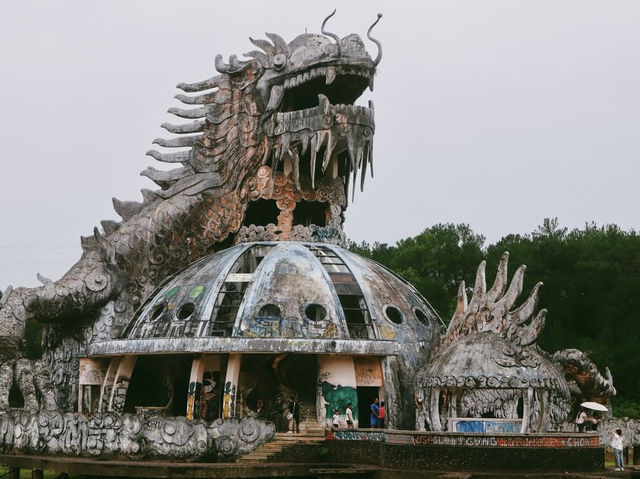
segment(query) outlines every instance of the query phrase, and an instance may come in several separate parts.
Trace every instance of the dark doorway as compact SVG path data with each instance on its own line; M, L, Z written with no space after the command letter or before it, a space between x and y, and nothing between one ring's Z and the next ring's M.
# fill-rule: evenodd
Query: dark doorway
M181 416L186 415L186 409L189 380L192 362L192 357L160 356L145 356L138 359L131 377L124 408L125 412L136 413L136 407L155 407L165 409L168 415Z
M320 202L309 202L304 200L300 200L293 211L293 226L298 225L309 226L312 224L319 226L326 226L327 217L327 204Z
M358 409L359 415L358 413L359 428L367 428L371 427L370 416L371 412L370 407L375 398L379 398L379 387L357 387Z
M278 379L297 394L299 398L304 398L306 399L315 398L317 385L317 359L315 355L288 355L277 364L277 371Z
M258 200L250 202L245 213L244 225L248 226L251 225L260 225L265 226L270 223L277 225L278 223L277 217L280 213L280 211L275 200L258 199Z

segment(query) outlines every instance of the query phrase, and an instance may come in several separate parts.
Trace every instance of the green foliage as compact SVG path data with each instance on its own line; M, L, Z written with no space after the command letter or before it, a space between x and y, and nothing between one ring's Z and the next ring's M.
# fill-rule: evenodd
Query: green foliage
M475 272L479 263L484 258L483 249L484 237L473 233L469 225L437 224L425 230L417 236L399 241L395 246L376 243L370 245L365 242L359 244L351 243L350 250L379 262L388 267L414 285L431 304L446 322L450 318L455 308L458 285L463 279L468 284L473 285Z
M561 349L576 348L588 353L604 374L604 366L610 366L619 395L614 402L614 414L640 418L640 353L640 322L637 318L640 308L640 235L634 231L624 231L614 225L586 224L584 228L570 231L560 226L557 218L547 219L530 235L509 235L484 248L484 237L473 232L468 225L439 224L429 228L417 236L399 241L393 246L376 243L350 244L351 250L380 262L410 281L430 302L447 323L454 310L458 284L464 279L470 296L477 267L482 259L487 259L487 283L492 284L501 255L506 251L510 251L510 275L520 263L528 265L521 302L539 280L545 282L540 294L539 308L548 308L546 326L537 344L551 353Z
M636 401L627 400L622 398L614 397L612 403L612 407L616 417L640 418L640 402Z

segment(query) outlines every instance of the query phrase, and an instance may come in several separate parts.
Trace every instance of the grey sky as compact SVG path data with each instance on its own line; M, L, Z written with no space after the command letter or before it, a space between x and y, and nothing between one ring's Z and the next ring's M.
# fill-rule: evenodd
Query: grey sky
M351 239L392 243L438 222L466 222L493 242L508 233L529 233L547 216L557 216L564 226L581 227L585 222L616 223L625 228L638 228L640 120L640 1L490 1L486 0L409 2L341 1L329 28L342 36L355 31L363 35L379 10L385 14L375 33L383 43L384 54L372 98L376 104L375 177L348 209L346 230ZM306 29L315 32L334 5L324 2L281 1L229 2L197 1L94 1L6 1L0 19L1 104L0 127L0 287L36 284L35 273L57 279L80 257L79 235L89 235L101 219L117 218L111 207L111 197L140 201L139 189L153 186L137 174L155 161L144 155L154 137L167 135L158 125L170 119L165 109L178 103L172 99L177 82L202 80L214 74L213 56L237 54L253 49L247 38L273 30L289 40Z

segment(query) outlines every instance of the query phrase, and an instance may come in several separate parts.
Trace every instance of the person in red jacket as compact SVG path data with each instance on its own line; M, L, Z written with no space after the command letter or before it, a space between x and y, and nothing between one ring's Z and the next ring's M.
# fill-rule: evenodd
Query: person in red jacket
M384 428L385 426L386 416L386 412L385 403L383 400L380 404L378 414L378 418L377 427L380 428Z

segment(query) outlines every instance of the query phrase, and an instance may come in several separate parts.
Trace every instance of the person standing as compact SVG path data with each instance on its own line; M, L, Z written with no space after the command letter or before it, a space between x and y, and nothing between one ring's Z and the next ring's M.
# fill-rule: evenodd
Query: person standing
M376 397L370 407L370 427L372 428L376 428L378 423L379 411L379 399Z
M385 426L386 416L386 412L385 403L383 400L380 404L378 414L378 423L377 427L380 428L384 428Z
M299 402L295 400L294 396L291 396L288 405L289 412L291 415L291 417L289 429L296 433L299 433L300 409Z
M575 422L578 428L578 432L582 433L583 432L584 432L585 427L587 418L587 414L584 408L582 408L578 414Z
M339 410L337 409L335 409L333 415L332 424L332 428L336 429L340 427L339 414Z
M352 409L352 402L347 405L345 417L346 415L346 420L347 428L354 428L354 419Z
M616 466L615 471L623 471L623 442L622 433L621 429L618 428L612 431L611 447L612 447L614 451L615 461Z

